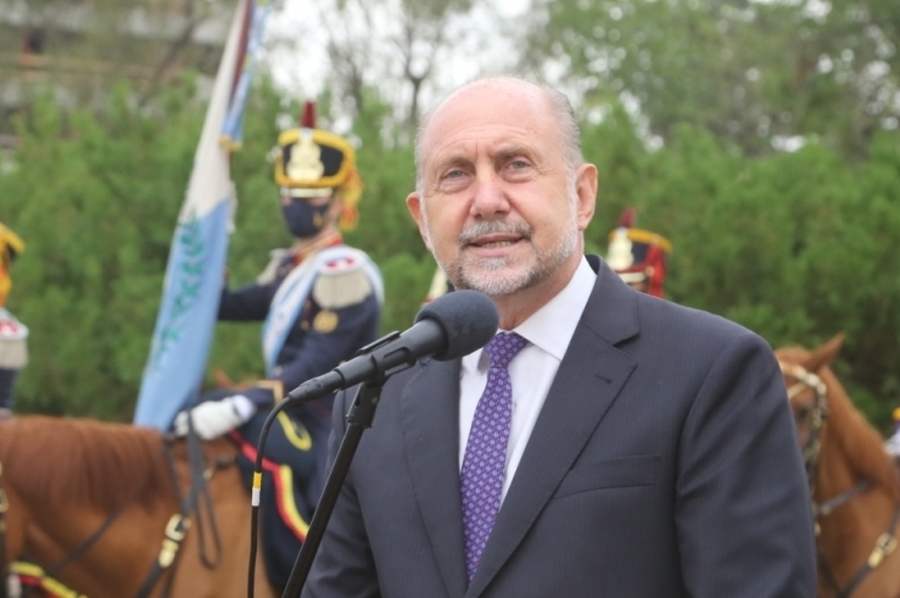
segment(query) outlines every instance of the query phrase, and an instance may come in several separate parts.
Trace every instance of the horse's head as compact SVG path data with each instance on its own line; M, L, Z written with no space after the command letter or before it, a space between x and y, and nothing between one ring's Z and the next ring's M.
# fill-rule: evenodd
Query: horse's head
M795 417L806 463L817 526L817 541L819 557L819 596L897 596L900 585L900 551L894 552L900 500L900 478L893 458L884 451L882 437L857 408L830 366L841 349L844 335L840 334L813 351L795 347L782 348L775 351L783 372L791 407Z
M828 413L827 390L819 372L828 367L839 353L845 334L840 333L815 350L809 350L799 347L788 347L777 349L775 353L783 373L788 392L788 396L797 427L800 444L804 451L804 456L809 459L809 452L816 449L815 444L818 440L818 435Z

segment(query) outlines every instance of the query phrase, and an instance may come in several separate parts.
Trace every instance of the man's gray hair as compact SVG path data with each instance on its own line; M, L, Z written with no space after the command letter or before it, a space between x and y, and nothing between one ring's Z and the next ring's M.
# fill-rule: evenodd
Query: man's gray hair
M566 95L558 90L544 83L534 83L523 78L503 75L505 76L489 76L478 78L458 88L437 105L431 109L423 116L418 129L415 142L416 188L418 193L423 194L423 167L422 144L424 133L431 121L433 114L449 99L461 91L478 84L511 81L528 83L540 89L548 100L559 125L560 139L564 158L571 174L584 162L581 146L580 131L575 115L574 108Z

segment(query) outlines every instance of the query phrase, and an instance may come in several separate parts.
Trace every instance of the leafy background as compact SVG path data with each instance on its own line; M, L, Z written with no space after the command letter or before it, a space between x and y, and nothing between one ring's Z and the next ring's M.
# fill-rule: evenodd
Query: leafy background
M569 92L582 118L584 154L601 169L598 211L587 233L588 250L602 254L623 207L635 207L638 227L659 231L674 243L667 288L670 300L723 315L756 330L775 347L793 343L813 347L842 331L848 334L836 368L856 403L886 433L892 408L900 403L900 218L900 152L897 35L900 5L893 1L792 3L558 0L536 5L508 35L517 41L516 65L503 69L554 82ZM188 73L155 92L151 102L134 103L135 89L124 79L117 82L103 108L61 109L49 94L38 95L17 120L18 145L11 166L0 171L0 218L24 238L28 249L13 266L14 287L7 306L31 328L31 361L17 382L18 410L130 421L156 316L170 241L188 178L205 108L198 98L196 79ZM367 62L373 54L336 34L331 39L333 74L318 97L321 126L333 125L354 140L365 188L358 227L346 241L371 253L387 280L383 331L408 328L425 295L435 266L407 213L403 200L414 184L412 139L421 97L439 77L381 73ZM299 114L299 100L260 74L246 110L245 145L232 162L239 203L228 259L233 282L251 281L265 265L269 249L291 242L280 218L271 164L265 159L286 116ZM257 377L262 367L258 326L220 323L209 367L223 368L232 378ZM460 2L432 12L407 7L410 23L433 23L474 9L478 2Z

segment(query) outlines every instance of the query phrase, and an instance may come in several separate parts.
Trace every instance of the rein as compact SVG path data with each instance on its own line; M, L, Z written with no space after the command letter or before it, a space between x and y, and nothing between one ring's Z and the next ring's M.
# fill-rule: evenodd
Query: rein
M120 505L116 510L112 512L102 524L91 535L81 542L59 561L50 567L43 570L43 575L47 577L53 577L68 564L75 561L79 557L98 541L124 510L125 505Z
M788 387L788 399L792 398L805 389L810 388L815 392L816 398L811 415L811 424L810 435L803 449L803 454L811 494L814 498L815 484L821 447L821 434L828 416L827 387L820 377L797 364L788 364L778 361L783 373L796 379L798 382ZM894 510L886 531L879 536L873 549L868 558L845 587L841 587L817 543L817 553L825 577L828 583L836 593L834 598L849 598L865 577L882 563L885 558L893 552L897 545L895 533L900 522L900 503ZM819 519L830 514L838 507L863 494L875 486L874 480L867 479L823 502L818 502L813 498L812 509L816 524L816 536L820 533Z
M207 482L218 468L226 466L234 462L234 458L215 461L211 467L206 467L199 437L195 433L189 417L188 432L185 438L187 443L190 486L188 493L182 494L175 467L175 459L170 448L168 440L163 446L169 471L181 503L180 511L172 516L166 526L165 534L159 554L144 582L136 594L136 598L148 598L165 571L170 571L160 598L168 598L174 579L174 569L170 567L176 562L181 545L192 522L191 517L195 513L201 562L207 569L213 569L218 565L222 555L221 541L215 517L214 509ZM207 543L205 539L204 521L210 526L215 550L213 559L207 552Z
M900 521L900 504L894 510L888 528L877 540L874 548L867 560L860 568L845 588L841 589L829 568L829 582L837 592L836 598L849 598L857 587L869 573L880 565L886 557L892 553L896 547L897 541L894 534Z

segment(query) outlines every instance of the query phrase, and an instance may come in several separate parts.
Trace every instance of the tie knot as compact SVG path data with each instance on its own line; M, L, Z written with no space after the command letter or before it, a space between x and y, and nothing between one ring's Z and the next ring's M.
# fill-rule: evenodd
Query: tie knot
M516 333L504 333L502 332L495 335L485 347L490 359L490 367L506 368L512 359L524 346L528 344L527 340Z

